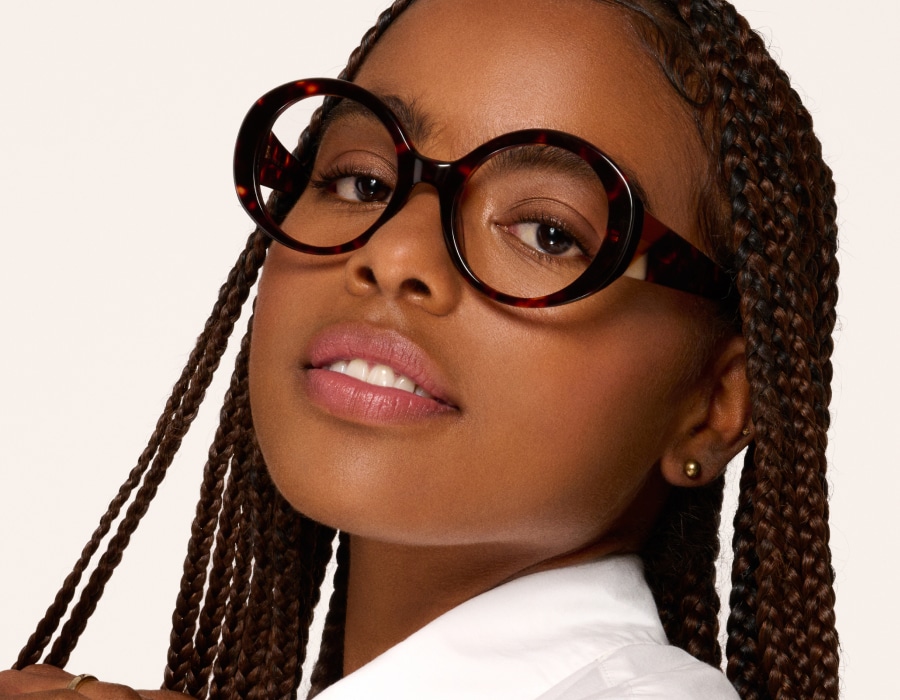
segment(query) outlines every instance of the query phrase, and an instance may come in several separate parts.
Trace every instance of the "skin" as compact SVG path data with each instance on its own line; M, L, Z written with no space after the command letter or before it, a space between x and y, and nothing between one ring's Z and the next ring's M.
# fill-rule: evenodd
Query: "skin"
M468 286L453 268L441 238L436 194L421 186L403 209L358 252L330 258L311 258L273 244L260 283L251 356L251 402L259 442L275 482L286 498L303 513L351 534L351 565L345 633L345 674L356 669L450 608L513 577L639 548L671 486L708 484L747 442L748 401L741 339L713 337L710 308L701 299L624 277L591 298L554 309L513 309L490 301ZM599 146L640 183L653 214L699 246L696 196L709 164L690 116L616 9L590 0L420 0L392 26L367 59L356 81L377 94L393 94L417 105L434 127L415 147L426 156L452 161L494 136L521 128L546 127L571 132ZM309 399L304 379L310 342L322 331L348 322L356 328L398 331L425 351L455 407L427 418L384 425L338 417ZM0 671L0 698L74 696L64 689L70 673L34 666L21 672ZM105 683L87 683L77 693L101 699L163 696ZM700 477L690 481L681 469L688 458L704 465Z
M699 459L713 477L741 445L736 437L746 420L746 391L722 388L724 376L741 384L740 342L722 343L713 354L708 310L694 297L625 278L587 300L554 309L512 309L488 300L469 287L455 271L442 242L436 193L425 186L360 251L336 257L311 258L274 244L260 284L251 357L251 406L261 447L276 484L291 503L305 514L352 534L344 671L350 672L458 603L522 573L638 548L671 483L685 482L679 466L688 458ZM457 159L491 137L525 127L548 127L571 132L601 147L640 181L654 214L698 244L696 197L707 160L689 115L616 9L581 0L554 3L502 0L430 0L412 6L376 45L356 81L377 94L398 96L421 111L432 128L415 146L421 153L444 160ZM308 346L319 332L342 323L398 331L425 350L453 399L454 411L386 427L348 419L309 401L305 381ZM728 434L709 435L710 416L717 411L731 420Z
M88 698L92 700L180 700L184 700L184 694L162 690L134 690L124 685L100 681L87 681L79 684L77 691L65 689L69 682L74 678L73 674L49 665L37 664L20 671L6 670L0 672L0 698L27 698L31 700L72 700L76 698Z

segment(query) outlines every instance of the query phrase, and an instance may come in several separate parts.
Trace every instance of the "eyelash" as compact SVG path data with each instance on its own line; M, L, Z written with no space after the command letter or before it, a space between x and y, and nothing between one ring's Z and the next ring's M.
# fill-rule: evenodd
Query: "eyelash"
M326 191L338 181L345 178L369 178L377 180L392 190L394 186L388 183L388 181L378 175L364 169L351 166L341 165L334 165L325 170L320 176L311 178L309 183L311 187L319 191Z
M593 256L586 248L585 241L564 222L559 218L545 212L541 212L534 215L518 215L503 227L508 228L520 224L534 224L550 226L561 230L572 239L584 259L590 260ZM522 242L522 245L528 253L542 260L549 260L555 263L563 263L567 258L563 256L549 254Z

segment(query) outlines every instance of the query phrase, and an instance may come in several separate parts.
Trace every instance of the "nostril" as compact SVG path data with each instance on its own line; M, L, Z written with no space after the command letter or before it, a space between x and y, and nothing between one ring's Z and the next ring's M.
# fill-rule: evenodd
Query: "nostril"
M366 266L358 269L357 274L361 279L364 282L371 285L377 285L377 280L374 272L371 267Z
M418 279L412 278L413 279L408 279L403 282L402 287L409 293L418 297L429 297L431 293L430 289L425 283Z

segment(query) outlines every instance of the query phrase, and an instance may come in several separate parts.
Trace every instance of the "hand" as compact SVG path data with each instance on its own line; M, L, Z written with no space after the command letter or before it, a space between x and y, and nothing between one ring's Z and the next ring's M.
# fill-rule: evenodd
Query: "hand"
M49 665L32 665L21 671L10 670L0 671L0 700L78 700L78 698L90 698L94 700L185 700L186 696L177 692L162 690L143 690L137 691L123 685L91 680L81 683L76 691L65 688L75 676L63 670Z

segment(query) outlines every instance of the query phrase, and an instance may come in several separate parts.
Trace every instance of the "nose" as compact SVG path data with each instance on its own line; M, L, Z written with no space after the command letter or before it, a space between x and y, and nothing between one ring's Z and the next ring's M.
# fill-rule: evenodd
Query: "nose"
M432 187L420 184L415 187L403 207L377 230L364 246L353 252L347 260L345 268L345 284L348 291L357 296L383 295L397 301L413 304L437 316L442 316L451 312L460 301L463 281L454 268L443 240L438 195Z

